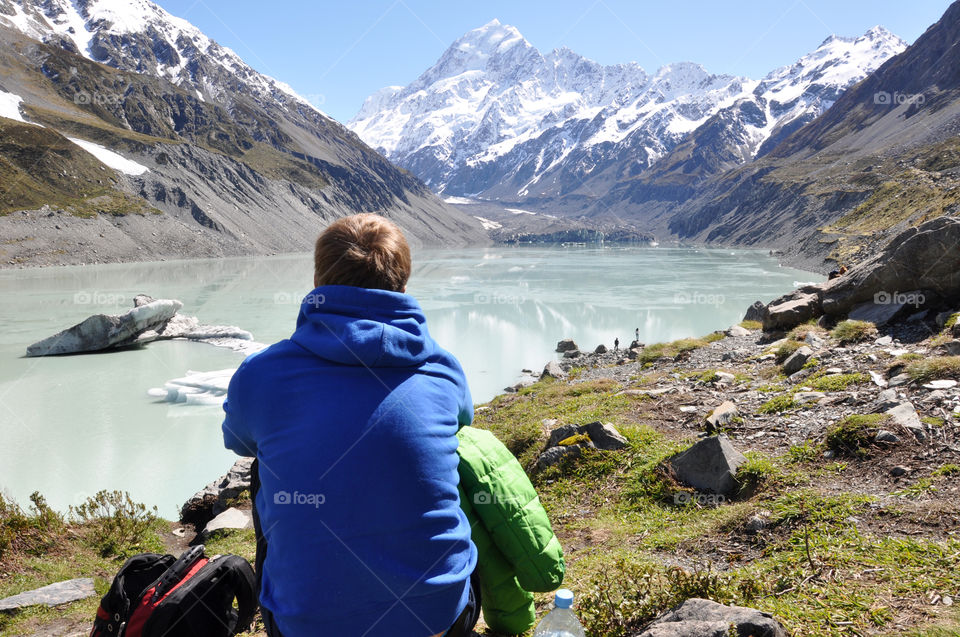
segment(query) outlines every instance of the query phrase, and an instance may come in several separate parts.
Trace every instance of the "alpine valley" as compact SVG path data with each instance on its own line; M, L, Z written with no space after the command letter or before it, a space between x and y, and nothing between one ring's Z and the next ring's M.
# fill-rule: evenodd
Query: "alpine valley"
M318 231L334 218L363 211L376 211L395 219L415 244L460 245L489 241L478 222L438 199L418 178L388 162L342 125L323 114L283 83L259 73L187 22L146 0L0 0L0 257L4 266L141 260L301 251L309 249Z
M912 46L878 25L857 38L832 36L791 65L775 69L760 79L712 74L700 65L687 62L666 65L651 75L634 63L603 66L564 48L543 55L514 28L494 20L456 40L433 66L407 87L387 87L370 96L348 126L395 163L413 172L438 193L476 217L501 241L587 240L612 236L688 240L772 248L787 252L786 259L802 268L825 271L905 227L938 214L956 214L956 159L941 158L940 145L956 146L956 56L960 7L956 4ZM873 213L890 205L889 198L922 190L895 214ZM869 134L862 130L882 120Z

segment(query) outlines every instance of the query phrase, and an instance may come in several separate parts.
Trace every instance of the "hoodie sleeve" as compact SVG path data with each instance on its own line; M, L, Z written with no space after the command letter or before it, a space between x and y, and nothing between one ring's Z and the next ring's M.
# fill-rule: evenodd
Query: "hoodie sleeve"
M227 398L223 405L225 416L222 426L225 447L233 451L240 456L253 457L257 455L256 443L243 418L242 401L242 378L245 365L241 365L231 378L228 388Z

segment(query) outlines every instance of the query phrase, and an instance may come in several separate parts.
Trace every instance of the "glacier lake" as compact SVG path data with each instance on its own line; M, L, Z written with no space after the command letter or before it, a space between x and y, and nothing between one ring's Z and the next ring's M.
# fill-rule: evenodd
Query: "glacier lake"
M137 293L183 301L182 314L196 316L205 324L236 325L251 332L256 340L267 344L288 337L293 331L300 300L313 287L311 255L289 255L0 271L0 490L26 507L31 492L40 491L55 509L66 510L102 489L129 491L134 500L157 506L162 517L176 519L181 504L204 485L225 473L236 458L222 446L220 406L167 403L148 396L148 391L193 371L210 371L237 367L244 355L204 343L180 341L155 342L143 348L97 354L39 358L23 358L26 346L97 313L121 313L130 308ZM519 246L464 249L415 250L414 271L408 289L423 305L433 337L462 361L476 402L485 402L517 380L523 367L539 372L562 338L572 337L585 352L618 339L628 345L639 327L641 342L650 343L703 335L738 322L752 301L768 301L792 289L796 283L822 280L822 276L783 267L764 251L660 246L548 247Z

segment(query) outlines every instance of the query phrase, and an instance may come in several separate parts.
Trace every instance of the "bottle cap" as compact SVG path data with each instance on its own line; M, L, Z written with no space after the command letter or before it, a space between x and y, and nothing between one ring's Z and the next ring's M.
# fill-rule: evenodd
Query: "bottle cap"
M573 605L574 596L573 592L568 589L559 589L555 595L555 606L558 608L569 608Z

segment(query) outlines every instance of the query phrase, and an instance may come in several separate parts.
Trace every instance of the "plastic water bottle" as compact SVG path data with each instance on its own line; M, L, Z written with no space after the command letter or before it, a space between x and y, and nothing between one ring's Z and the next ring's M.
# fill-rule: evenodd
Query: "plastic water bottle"
M534 637L586 637L584 630L571 608L575 597L569 589L559 589L555 595L555 608L549 612L539 624L534 633Z

